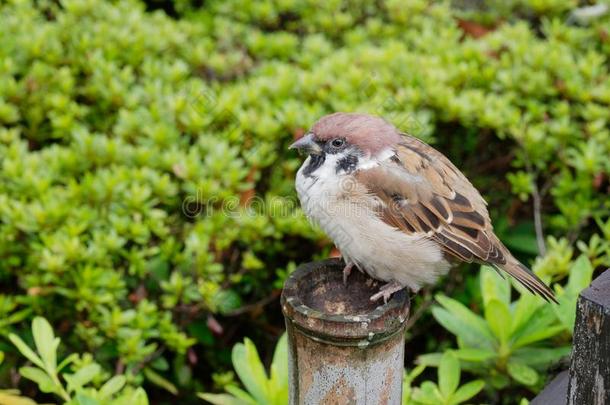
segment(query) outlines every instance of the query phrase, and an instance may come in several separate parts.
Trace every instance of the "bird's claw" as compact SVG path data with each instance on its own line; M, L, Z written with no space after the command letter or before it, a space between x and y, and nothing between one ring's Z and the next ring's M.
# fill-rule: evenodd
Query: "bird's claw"
M354 265L354 263L350 262L348 262L344 268L343 271L343 284L345 285L347 284L347 280L351 272Z
M381 286L379 292L370 297L370 301L376 301L383 297L384 304L388 302L392 294L403 289L406 288L395 281L392 281Z

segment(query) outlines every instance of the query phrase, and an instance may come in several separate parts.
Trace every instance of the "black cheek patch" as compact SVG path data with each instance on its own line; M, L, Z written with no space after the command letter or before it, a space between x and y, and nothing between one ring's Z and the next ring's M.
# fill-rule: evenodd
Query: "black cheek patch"
M347 173L350 173L354 171L357 167L358 161L358 157L355 155L347 155L337 161L336 172L337 173L343 171Z
M309 163L305 168L303 172L304 175L308 177L321 166L324 162L326 157L325 154L321 154L317 155L310 155L311 159Z

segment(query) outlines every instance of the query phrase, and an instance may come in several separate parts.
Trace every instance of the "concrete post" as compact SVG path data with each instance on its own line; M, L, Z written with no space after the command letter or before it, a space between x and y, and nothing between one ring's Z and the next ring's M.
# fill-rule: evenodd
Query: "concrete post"
M404 364L404 333L409 311L409 299L406 291L395 293L388 303L370 301L369 297L378 291L380 283L354 269L345 286L342 280L343 263L336 258L302 265L287 279L281 298L282 307L288 331L290 404L319 405L331 404L340 405L344 404L367 405L400 404L402 392L402 379Z

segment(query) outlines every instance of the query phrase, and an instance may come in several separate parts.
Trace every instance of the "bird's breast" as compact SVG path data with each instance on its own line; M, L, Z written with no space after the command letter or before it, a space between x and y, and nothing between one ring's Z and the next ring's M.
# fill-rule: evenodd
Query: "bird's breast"
M386 281L395 280L402 284L416 290L423 284L431 282L448 269L448 264L443 258L439 245L422 235L409 235L386 223L379 216L381 201L370 195L354 177L349 175L338 176L332 167L325 167L329 162L324 163L314 173L306 174L304 169L308 166L306 162L297 174L296 186L303 211L310 220L320 226L340 250L345 259L353 262L373 277Z

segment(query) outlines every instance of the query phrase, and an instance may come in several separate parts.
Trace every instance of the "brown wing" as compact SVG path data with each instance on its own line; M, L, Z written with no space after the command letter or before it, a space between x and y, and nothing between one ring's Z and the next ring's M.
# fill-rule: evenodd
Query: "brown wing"
M531 291L540 295L547 300L555 300L553 294L546 285L524 266L516 260L494 234L484 199L466 178L444 155L416 138L405 136L402 142L395 147L395 155L385 163L377 167L356 173L357 178L367 189L384 203L380 215L387 223L409 234L419 233L438 242L445 253L467 262L474 261L488 263L509 273Z

